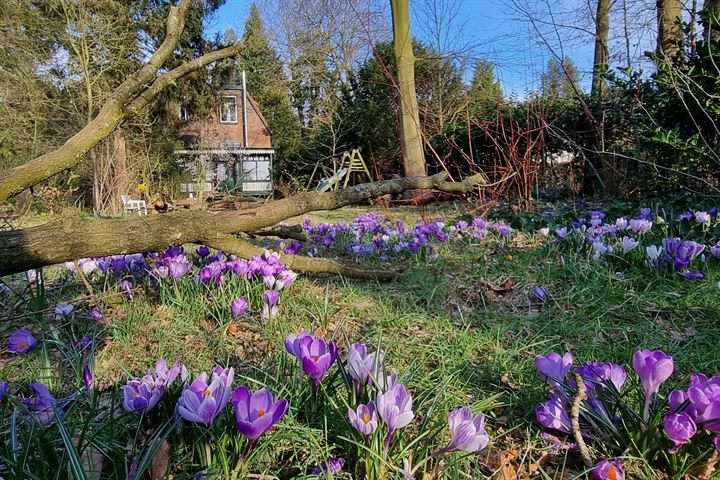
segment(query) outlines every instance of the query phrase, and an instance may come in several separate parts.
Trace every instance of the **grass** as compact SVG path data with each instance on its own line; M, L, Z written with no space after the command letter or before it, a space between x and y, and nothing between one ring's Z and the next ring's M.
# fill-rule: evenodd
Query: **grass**
M402 373L421 410L432 411L433 421L440 422L450 409L470 404L486 413L494 444L490 454L449 459L444 478L467 478L496 474L511 465L518 477L533 472L546 479L582 476L582 469L574 455L556 457L546 464L548 449L540 443L532 409L544 398L546 390L534 373L533 356L551 351L571 351L577 360L611 361L628 365L633 351L640 348L661 349L675 357L676 371L672 381L680 386L691 372L716 373L720 360L720 300L717 271L703 282L689 282L674 276L659 276L642 268L629 267L620 261L594 262L575 252L559 253L543 240L522 232L509 245L448 243L438 246L433 258L415 265L389 284L326 276L301 276L282 300L281 316L263 328L257 320L220 325L201 305L189 304L162 306L147 294L112 305L102 335L104 343L96 354L96 375L100 384L108 389L151 366L158 357L181 360L193 372L210 369L216 362L232 366L253 381L274 384L278 393L293 391L278 378L261 378L259 369L284 363L283 338L304 328L336 339L342 356L353 341L383 346L390 369ZM256 468L285 478L302 474L304 467L331 455L327 424L314 424L312 428L294 418L282 425L282 472L275 471L268 445L256 455ZM22 383L37 379L40 365L39 355L18 357L2 354L0 378ZM29 317L14 317L20 310L8 296L4 305L8 314L1 319L0 336L5 339L15 328L32 323ZM81 289L57 279L55 297L58 301L82 295ZM350 220L363 210L347 209L315 216L329 221ZM405 208L379 210L393 218L417 219L417 213ZM531 295L535 285L543 285L551 295L543 306ZM453 219L457 211L439 210L427 214L431 219L443 214ZM652 478L639 463L637 478ZM41 330L54 327L46 313ZM334 419L341 422L342 406ZM77 328L91 328L85 322Z

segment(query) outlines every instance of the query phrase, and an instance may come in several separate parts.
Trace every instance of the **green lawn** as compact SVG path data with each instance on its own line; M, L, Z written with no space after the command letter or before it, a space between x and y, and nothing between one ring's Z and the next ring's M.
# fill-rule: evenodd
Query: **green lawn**
M155 299L139 293L132 302L114 299L107 303L107 319L100 328L101 345L96 353L96 378L107 389L150 367L158 357L181 360L193 372L210 369L215 363L234 366L242 375L291 394L293 388L267 372L288 367L282 339L303 329L336 339L342 357L352 341L382 346L389 369L400 373L415 398L418 417L430 413L431 421L441 423L449 410L467 404L485 412L492 443L488 451L476 456L455 456L447 460L444 478L473 478L517 472L517 477L558 478L582 477L582 465L574 453L548 456L549 450L539 439L533 408L546 397L546 386L537 378L532 361L538 353L571 351L577 362L589 360L612 361L629 366L632 353L639 348L662 349L675 358L676 371L670 386L684 385L690 372L717 373L720 362L720 297L717 286L720 275L711 276L703 282L690 282L676 276L659 276L640 267L624 265L621 261L595 262L584 255L554 251L546 240L531 233L517 233L507 246L491 240L473 244L446 243L439 246L432 257L413 264L393 281L382 283L318 275L301 275L283 298L280 317L263 326L256 317L237 323L211 318L201 304L159 306ZM281 428L282 460L272 456L269 445L255 459L257 469L285 478L293 477L331 453L331 444L342 446L332 422L341 422L342 404L322 422L309 425L299 411ZM49 365L40 355L14 356L2 354L0 378L20 383L36 380L58 355L51 351ZM4 338L21 325L32 324L33 318L16 315L23 310L7 297L0 335ZM64 286L58 278L51 293L57 301L85 295L80 285ZM352 218L364 210L346 209L313 216L313 220L335 221ZM640 460L629 463L633 478L654 478ZM380 209L381 214L411 220L418 215L407 209ZM540 284L551 294L544 305L531 292ZM425 214L432 219L442 214L453 220L458 212L442 208ZM45 319L41 330L62 328ZM90 323L80 322L76 330L91 329ZM280 461L282 471L274 470L273 461Z

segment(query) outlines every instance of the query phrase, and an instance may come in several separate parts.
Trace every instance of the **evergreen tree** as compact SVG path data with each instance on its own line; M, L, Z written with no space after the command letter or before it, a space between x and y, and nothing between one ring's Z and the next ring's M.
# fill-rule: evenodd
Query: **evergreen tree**
M574 63L570 58L564 58L561 63L553 58L549 60L547 70L541 75L541 86L542 96L545 101L555 103L559 101L572 101L576 96L576 88L579 88L579 77L577 69Z
M502 90L499 82L494 75L494 67L492 63L485 60L480 60L475 66L472 80L468 92L468 100L471 117L481 120L495 118L498 104L502 99Z

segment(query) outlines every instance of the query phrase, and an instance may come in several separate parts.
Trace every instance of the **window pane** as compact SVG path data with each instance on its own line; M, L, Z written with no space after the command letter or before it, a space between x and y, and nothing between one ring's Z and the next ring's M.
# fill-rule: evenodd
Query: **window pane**
M257 180L270 180L270 162L266 161L257 161Z
M257 173L257 163L254 161L243 161L243 174L244 180L249 181L254 180L258 180Z
M237 122L237 102L235 96L224 96L223 99L220 110L221 122Z

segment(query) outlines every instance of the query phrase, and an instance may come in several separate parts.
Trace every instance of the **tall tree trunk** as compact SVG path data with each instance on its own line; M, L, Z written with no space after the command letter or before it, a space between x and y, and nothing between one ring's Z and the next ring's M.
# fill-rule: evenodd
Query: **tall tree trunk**
M703 10L708 19L703 19L703 39L707 42L709 41L720 42L720 0L705 0L703 7Z
M414 66L415 60L412 48L412 40L410 28L409 0L391 0L393 26L394 46L401 113L400 118L400 136L405 176L424 176L426 172L422 138L420 130L419 113L415 85Z
M608 67L608 58L609 56L608 49L610 0L597 0L596 25L594 54L593 71L591 94L594 97L601 97L604 91L605 77Z
M657 40L657 53L661 60L666 60L672 63L674 58L678 55L682 41L683 32L681 27L682 13L682 5L681 0L657 0L657 25L658 31Z

